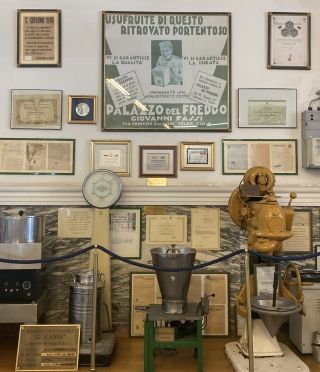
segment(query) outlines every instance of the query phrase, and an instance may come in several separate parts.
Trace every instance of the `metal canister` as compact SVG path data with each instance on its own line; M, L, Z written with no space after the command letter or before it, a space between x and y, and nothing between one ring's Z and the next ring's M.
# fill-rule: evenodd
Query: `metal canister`
M314 333L313 331L312 344L312 352L313 358L315 361L320 363L320 331L315 331Z
M81 324L80 333L80 341L81 345L91 344L92 328L93 290L93 270L86 269L78 272L74 274L70 285L69 308L69 324ZM96 342L100 341L102 337L101 314L102 312L104 284L104 278L102 274L98 273L97 292L97 302L96 325Z

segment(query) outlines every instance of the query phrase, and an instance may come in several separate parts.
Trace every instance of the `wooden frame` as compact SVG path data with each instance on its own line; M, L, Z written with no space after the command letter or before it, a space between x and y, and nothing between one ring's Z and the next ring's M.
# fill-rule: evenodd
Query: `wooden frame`
M264 166L270 169L275 174L295 175L298 174L298 170L297 139L228 139L226 140L222 140L222 164L223 174L243 174L250 168L254 166Z
M61 67L61 10L47 9L21 9L17 11L17 63L18 67Z
M45 129L49 130L53 129L58 130L62 129L62 90L29 89L11 89L11 116L10 125L11 129Z
M102 131L128 131L208 131L212 132L231 131L231 13L176 13L120 12L104 11L102 15L102 43L103 47L102 60L102 81ZM128 19L133 20L129 25ZM182 27L181 20L185 22Z
M96 124L97 120L97 96L81 95L69 95L68 98L68 123L73 124Z
M60 139L24 138L0 138L0 174L27 174L74 175L75 162L74 160L75 154L75 139Z
M193 273L191 278L187 301L190 303L198 303L201 296L208 295L215 293L215 297L209 297L209 313L207 317L207 324L210 331L203 330L203 335L208 336L229 336L230 330L230 321L229 317L230 311L230 294L229 274L224 272L217 272L209 271L200 273ZM141 273L131 272L130 275L130 336L143 336L143 324L150 304L161 304L162 300L156 274L152 272L145 272Z
M111 170L119 176L123 177L131 175L131 141L127 140L91 140L91 170L102 169L107 169Z
M209 171L214 170L214 150L215 144L212 142L180 142L180 170L187 171Z
M169 146L139 145L139 177L177 177L177 146Z
M268 12L268 69L311 69L311 13L275 12Z
M279 88L240 88L238 91L238 128L297 128L297 89Z

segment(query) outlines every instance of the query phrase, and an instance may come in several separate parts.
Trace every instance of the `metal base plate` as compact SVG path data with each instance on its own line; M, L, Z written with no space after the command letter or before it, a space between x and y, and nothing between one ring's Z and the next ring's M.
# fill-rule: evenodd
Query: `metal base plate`
M310 372L309 367L304 363L284 344L280 344L285 356L280 357L272 357L254 358L254 372L264 372L269 371L278 372ZM239 349L238 342L232 342L225 345L225 352L233 367L235 371L240 372L249 372L249 359L242 354Z
M102 340L96 343L96 362L95 362L97 366L108 366L111 362L112 356L114 349L115 345L116 337L114 333L103 333ZM80 345L79 365L90 365L91 355L91 345Z

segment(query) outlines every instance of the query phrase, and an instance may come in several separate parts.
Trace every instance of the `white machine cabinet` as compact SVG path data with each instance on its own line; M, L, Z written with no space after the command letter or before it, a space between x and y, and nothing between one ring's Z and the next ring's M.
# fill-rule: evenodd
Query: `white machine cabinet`
M304 307L306 315L305 316L298 313L290 316L289 323L289 337L290 339L300 351L300 352L305 354L312 353L312 344L311 346L313 331L320 331L320 283L306 282L302 282L302 290L304 297Z

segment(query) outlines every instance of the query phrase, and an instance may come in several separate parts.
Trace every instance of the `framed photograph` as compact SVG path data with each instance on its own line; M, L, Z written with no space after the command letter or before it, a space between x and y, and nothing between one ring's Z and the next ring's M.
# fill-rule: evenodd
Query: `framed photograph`
M17 12L17 63L18 67L61 67L61 10L47 9L19 9Z
M102 169L107 169L111 170L120 176L131 176L131 141L125 140L91 140L91 170Z
M193 170L197 171L202 170L207 171L214 170L214 142L180 142L180 170L186 171Z
M292 227L291 231L293 235L292 237L284 241L283 240L283 245L282 252L286 254L290 254L294 253L305 254L311 253L313 249L312 228L312 209L298 209L294 211L294 215Z
M73 124L96 124L97 120L97 96L76 96L72 95L68 97L68 123Z
M24 138L0 138L0 173L7 174L29 174L74 175L75 139L60 139Z
M209 297L209 313L207 316L207 325L203 331L203 335L210 336L228 336L230 331L229 318L229 273L207 272L199 273L193 273L191 278L187 300L188 303L198 303L201 296L208 295L215 293L215 297ZM144 322L150 304L162 304L161 293L155 273L143 272L145 273L130 273L130 336L144 336Z
M177 146L147 146L139 145L139 177L177 177Z
M315 268L317 272L320 272L320 255L316 257ZM315 247L315 251L316 253L320 253L320 244L316 244Z
M121 207L113 208L110 209L110 249L114 252L123 257L132 258L141 258L141 222L142 214L140 208L133 208Z
M238 91L238 107L239 113L238 118L239 122L238 123L239 128L297 128L297 89L265 88L240 88Z
M272 12L268 12L268 69L311 69L311 13Z
M222 164L223 174L244 174L247 170L249 168L256 166L264 166L270 169L274 174L285 175L294 175L298 174L297 157L297 140L295 139L240 139L230 139L226 140L222 140Z
M29 89L25 90L21 89L11 89L11 129L53 129L60 130L62 127L62 90L45 90L39 89L33 90Z
M231 13L179 13L115 12L103 11L102 16L103 61L102 122L102 131L207 131L214 132L231 131Z

